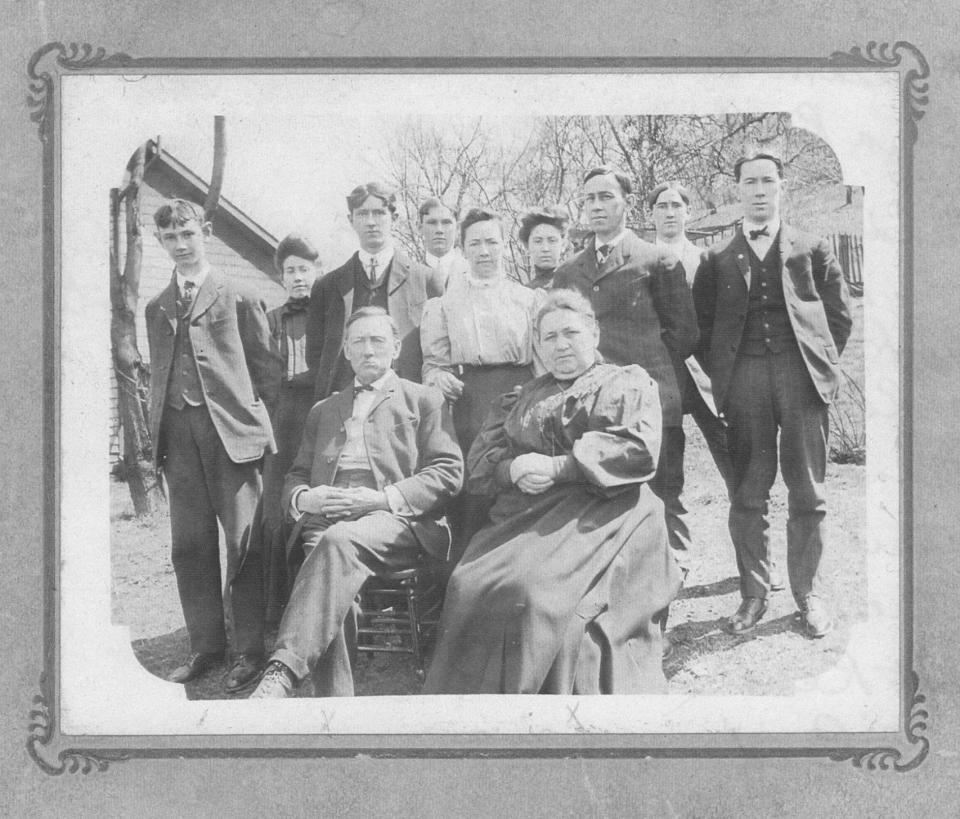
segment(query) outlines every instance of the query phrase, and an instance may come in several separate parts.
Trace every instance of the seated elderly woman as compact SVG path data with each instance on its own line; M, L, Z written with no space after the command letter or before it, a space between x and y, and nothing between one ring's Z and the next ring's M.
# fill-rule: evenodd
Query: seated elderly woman
M570 290L549 291L534 320L540 355L548 371L504 399L488 416L468 456L470 491L496 496L488 525L475 534L450 580L435 654L423 692L441 694L497 693L622 694L661 692L666 686L661 663L661 633L655 617L679 591L679 573L668 546L661 503L647 486L657 466L661 427L657 384L638 366L620 367L603 363L597 351L598 331L592 308L580 294Z

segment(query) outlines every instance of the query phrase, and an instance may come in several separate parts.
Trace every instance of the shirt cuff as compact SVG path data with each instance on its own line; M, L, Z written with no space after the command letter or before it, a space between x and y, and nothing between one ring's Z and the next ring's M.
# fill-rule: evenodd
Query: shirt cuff
M383 490L390 510L393 514L402 517L414 517L414 511L407 502L400 491L393 486L386 486Z
M575 459L572 455L559 455L552 458L553 462L555 478L557 482L569 482L575 480L579 474L579 469Z
M289 511L291 517L293 521L297 521L305 514L298 509L298 502L299 498L303 493L307 491L308 487L303 486L294 490L290 500Z

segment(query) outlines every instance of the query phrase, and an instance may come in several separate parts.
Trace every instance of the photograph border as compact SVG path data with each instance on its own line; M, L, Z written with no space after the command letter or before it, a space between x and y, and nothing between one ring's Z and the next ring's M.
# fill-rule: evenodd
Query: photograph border
M43 188L43 376L43 666L29 719L28 754L46 774L103 772L113 762L135 758L211 757L485 757L719 758L824 757L866 769L908 771L922 764L931 746L925 734L929 717L914 664L913 511L913 331L914 297L913 152L927 100L929 65L921 52L909 42L871 43L822 58L535 58L431 59L305 58L301 59L137 58L84 44L51 42L38 49L28 62L30 119L37 123L42 152ZM132 70L147 73L365 72L404 71L635 71L639 73L666 69L698 71L888 71L900 74L900 382L902 401L900 420L901 460L901 731L893 734L840 734L792 735L793 743L778 745L762 734L663 735L664 743L651 747L649 735L604 735L598 734L515 736L439 735L315 736L66 736L59 731L59 455L59 362L57 342L60 279L58 187L61 139L60 80L65 73L129 74ZM836 736L836 744L813 740Z

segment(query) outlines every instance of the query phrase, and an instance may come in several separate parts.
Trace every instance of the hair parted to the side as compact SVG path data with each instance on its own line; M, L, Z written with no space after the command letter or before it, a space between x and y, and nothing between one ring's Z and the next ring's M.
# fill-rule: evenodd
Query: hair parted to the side
M354 188L346 198L349 212L352 216L354 210L360 207L365 200L372 196L380 199L391 214L396 214L396 191L381 181L371 181Z
M650 210L653 210L661 194L668 190L675 191L680 197L686 206L690 208L690 196L688 191L681 183L674 181L670 181L659 184L655 187L647 197L647 204Z
M180 227L193 219L202 225L206 221L204 212L201 206L187 200L179 198L175 198L166 201L156 210L153 216L155 226L159 229L173 227Z
M468 228L475 224L486 221L492 221L496 223L500 230L501 238L504 238L504 233L503 224L500 216L496 212L482 208L471 208L466 214L460 224L460 235L461 245L465 245L465 238Z
M305 237L296 233L291 233L281 240L276 249L274 259L276 269L281 272L286 258L290 256L296 256L312 262L317 262L319 258L319 253L312 243Z
M764 152L757 152L742 156L735 162L733 170L735 182L740 182L742 166L747 163L759 160L767 160L772 161L775 165L780 179L784 179L784 165L781 158L770 153Z
M423 200L418 209L418 218L420 222L433 210L439 208L446 208L451 214L455 222L459 219L456 211L440 199L432 196Z
M596 316L593 308L588 299L577 290L565 288L548 290L544 299L536 313L534 321L534 328L539 338L541 321L545 315L562 310L569 310L581 316L592 326L597 327Z
M518 238L522 245L526 247L529 241L530 235L537 226L544 224L552 226L558 230L561 234L565 234L566 229L569 218L567 212L556 206L546 206L529 210L521 216Z
M583 180L584 185L591 179L597 176L606 175L612 175L618 183L622 193L626 197L632 193L632 183L629 177L619 168L611 164L604 164L590 168L584 175Z
M400 340L400 333L399 328L395 320L384 308L377 306L366 306L358 309L351 314L345 322L344 331L344 338L348 337L350 327L358 321L365 318L386 318L390 325L395 340Z

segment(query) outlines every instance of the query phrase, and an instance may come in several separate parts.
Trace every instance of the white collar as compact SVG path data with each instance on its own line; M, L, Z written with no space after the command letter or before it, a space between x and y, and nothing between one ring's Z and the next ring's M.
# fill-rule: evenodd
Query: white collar
M452 264L458 259L459 255L455 246L448 253L441 257L438 257L428 251L425 252L425 264L433 269L438 269L442 266L446 266Z
M371 383L370 386L377 391L383 391L392 378L397 378L396 374L392 369L388 369L386 373L378 379ZM354 383L354 387L359 387L363 386L355 376Z
M360 260L365 270L369 270L371 258L376 258L377 262L377 270L378 276L384 271L393 258L395 251L393 245L389 245L376 254L372 254L362 249L358 251Z
M751 230L759 230L767 227L769 235L771 241L777 234L781 227L781 220L778 216L777 218L768 222L760 224L751 222L744 218L742 225L742 230L745 238L750 242L749 234ZM759 241L763 237L758 237L755 241Z
M469 286L481 289L490 289L499 286L506 278L501 270L500 275L493 279L481 279L474 276L472 272L467 272L464 277Z
M176 271L177 283L180 292L184 292L184 286L186 281L191 281L198 291L210 269L210 265L205 261L200 271L194 275L189 277L183 275L178 268Z
M668 241L660 238L656 238L656 246L664 248L671 249L678 253L680 253L687 245L689 241L682 233L678 238L672 241Z

